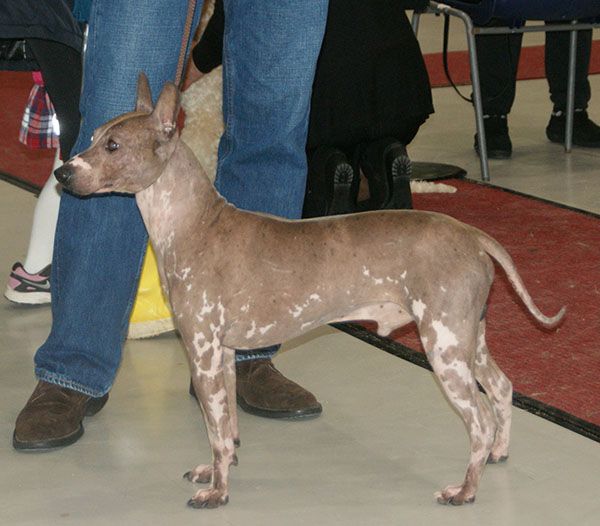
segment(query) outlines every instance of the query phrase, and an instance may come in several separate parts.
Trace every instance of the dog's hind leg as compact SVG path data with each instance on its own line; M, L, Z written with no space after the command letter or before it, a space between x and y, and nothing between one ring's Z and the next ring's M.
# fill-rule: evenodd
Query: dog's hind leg
M224 361L223 366L225 386L227 397L230 425L235 446L240 445L237 411L236 384L235 350L230 348L224 348Z
M193 385L202 409L212 452L212 466L201 465L184 476L188 479L195 482L205 482L209 474L211 483L209 488L198 491L187 504L196 508L213 508L228 503L228 487L227 483L229 466L237 462L226 384L232 385L230 381L225 380L224 366L225 354L231 354L231 350L223 348L218 340L218 336L214 334L211 342L207 341L201 333L196 333L192 348L197 350L190 361Z
M477 386L473 369L476 349L477 327L467 328L466 324L461 326L459 331L447 326L441 321L434 320L429 327L420 327L422 340L429 360L445 394L462 418L469 433L471 453L465 478L462 484L455 486L449 486L434 495L440 503L458 505L474 501L476 491L494 441L496 427L494 419Z
M496 438L487 462L494 463L506 460L508 456L512 411L512 399L513 391L512 384L494 361L487 347L485 336L485 319L480 322L478 338L477 354L475 364L475 376L488 395L497 424Z

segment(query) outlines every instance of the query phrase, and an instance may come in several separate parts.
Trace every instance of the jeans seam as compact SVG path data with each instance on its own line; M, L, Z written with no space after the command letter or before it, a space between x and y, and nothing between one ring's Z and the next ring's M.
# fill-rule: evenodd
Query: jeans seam
M110 388L106 391L101 393L91 390L87 387L77 382L73 382L72 380L68 380L61 376L46 371L40 368L36 368L35 372L38 379L50 383L66 388L74 390L95 398L103 396Z
M136 271L136 278L133 283L124 318L122 322L122 331L125 335L121 338L124 342L127 330L132 309L136 299L143 266L148 250L148 237L146 233L144 244L144 248L141 252Z
M224 126L223 138L227 139L223 142L227 146L227 150L223 151L219 157L217 165L217 176L215 182L215 186L219 189L218 179L220 179L220 172L219 168L222 164L230 155L233 149L233 132L234 128L233 107L234 84L231 80L234 68L229 49L228 40L225 36L228 33L230 25L228 22L229 17L225 17L224 38L223 55L222 59L223 97L223 108L224 112L227 116Z

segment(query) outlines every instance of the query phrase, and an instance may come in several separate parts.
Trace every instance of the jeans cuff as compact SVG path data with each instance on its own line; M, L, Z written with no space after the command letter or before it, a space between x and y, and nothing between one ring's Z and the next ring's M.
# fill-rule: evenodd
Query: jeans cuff
M53 374L39 368L35 368L35 374L38 379L43 381L76 391L80 392L86 395L94 398L98 398L104 396L108 390L105 392L94 391L83 385L72 381L64 377Z
M237 363L250 360L270 358L276 354L279 349L279 346L274 346L273 348L257 349L258 350L242 351L236 350L235 355L235 362Z

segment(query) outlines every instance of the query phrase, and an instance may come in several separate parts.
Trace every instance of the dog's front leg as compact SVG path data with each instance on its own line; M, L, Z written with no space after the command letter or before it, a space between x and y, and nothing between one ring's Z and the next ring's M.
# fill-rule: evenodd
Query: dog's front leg
M234 350L222 347L216 335L211 342L195 340L191 347L196 352L190 360L192 380L204 417L212 453L212 465L201 465L186 474L186 478L194 482L210 482L209 488L198 491L188 502L190 506L198 508L213 508L228 502L228 489L227 482L229 466L238 462L235 453L235 441L237 437L237 425L235 415L231 415L231 397L235 401L235 378L225 378L234 374L233 357ZM233 393L227 391L233 386Z

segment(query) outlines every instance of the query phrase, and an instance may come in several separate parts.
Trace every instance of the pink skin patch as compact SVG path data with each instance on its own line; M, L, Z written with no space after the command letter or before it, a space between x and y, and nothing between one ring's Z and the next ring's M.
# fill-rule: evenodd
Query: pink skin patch
M89 164L80 157L79 156L75 156L68 162L73 166L79 168L82 170L89 170L91 169L91 165Z

